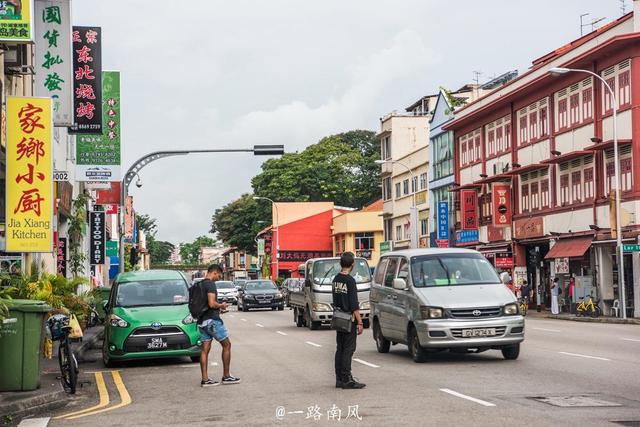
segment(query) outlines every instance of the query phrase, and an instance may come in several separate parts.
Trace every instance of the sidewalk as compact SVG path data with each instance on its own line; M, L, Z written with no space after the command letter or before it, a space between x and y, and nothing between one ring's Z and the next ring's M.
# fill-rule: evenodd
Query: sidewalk
M32 391L22 392L0 392L0 426L13 425L17 418L21 418L29 415L36 414L42 411L56 409L67 405L73 397L65 393L58 377L60 374L57 354L58 344L54 341L54 354L52 359L41 358L41 378L40 388ZM72 343L73 350L80 364L82 363L84 354L102 337L103 326L97 326L84 331L84 336L81 342Z
M626 319L616 318L617 317L602 316L594 318L583 316L578 316L568 313L563 313L555 315L548 311L537 312L535 308L527 310L526 318L542 318L583 322L603 323L618 324L633 324L640 325L640 319L630 318Z

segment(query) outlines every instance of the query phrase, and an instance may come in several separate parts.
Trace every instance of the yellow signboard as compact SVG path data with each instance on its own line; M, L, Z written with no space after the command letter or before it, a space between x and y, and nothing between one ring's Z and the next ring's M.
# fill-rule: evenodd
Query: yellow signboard
M6 225L6 252L53 252L53 217L52 124L52 109L51 98L31 98L9 97L7 101L7 128Z
M11 42L26 42L33 41L33 0L8 0L6 1L0 1L0 40ZM45 19L60 19L59 9L57 15L54 13L42 18Z

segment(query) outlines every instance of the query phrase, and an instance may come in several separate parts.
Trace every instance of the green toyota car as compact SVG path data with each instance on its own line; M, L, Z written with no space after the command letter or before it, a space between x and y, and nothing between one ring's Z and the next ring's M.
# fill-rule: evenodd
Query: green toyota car
M109 367L118 361L153 358L167 358L187 356L194 362L199 361L200 349L200 335L196 324L188 311L188 282L184 275L176 271L152 270L123 273L117 276L110 293L109 300L105 304L106 317L103 353L103 359L105 366Z

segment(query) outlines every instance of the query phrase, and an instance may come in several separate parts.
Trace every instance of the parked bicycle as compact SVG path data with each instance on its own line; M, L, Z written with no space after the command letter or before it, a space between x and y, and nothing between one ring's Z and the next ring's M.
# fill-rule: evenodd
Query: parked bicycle
M59 363L61 374L61 383L66 393L75 394L76 390L78 372L79 372L77 360L72 350L69 336L71 331L70 321L69 317L63 314L58 314L51 317L46 321L53 341L59 341L58 354Z
M601 316L602 314L600 307L594 302L592 294L590 295L587 302L584 301L584 298L580 298L580 299L576 307L576 314L579 316L586 316L588 315L595 318Z

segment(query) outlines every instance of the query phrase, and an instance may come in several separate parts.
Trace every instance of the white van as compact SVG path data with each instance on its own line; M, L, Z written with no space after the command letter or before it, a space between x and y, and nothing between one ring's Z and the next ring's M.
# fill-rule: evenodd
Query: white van
M456 248L442 249L431 248L388 252L382 256L375 270L370 295L373 333L379 353L388 353L391 344L401 343L407 345L415 362L426 362L428 351L480 352L492 349L501 350L505 359L518 359L520 344L524 339L524 319L514 295L501 281L494 268L483 255L476 251Z

